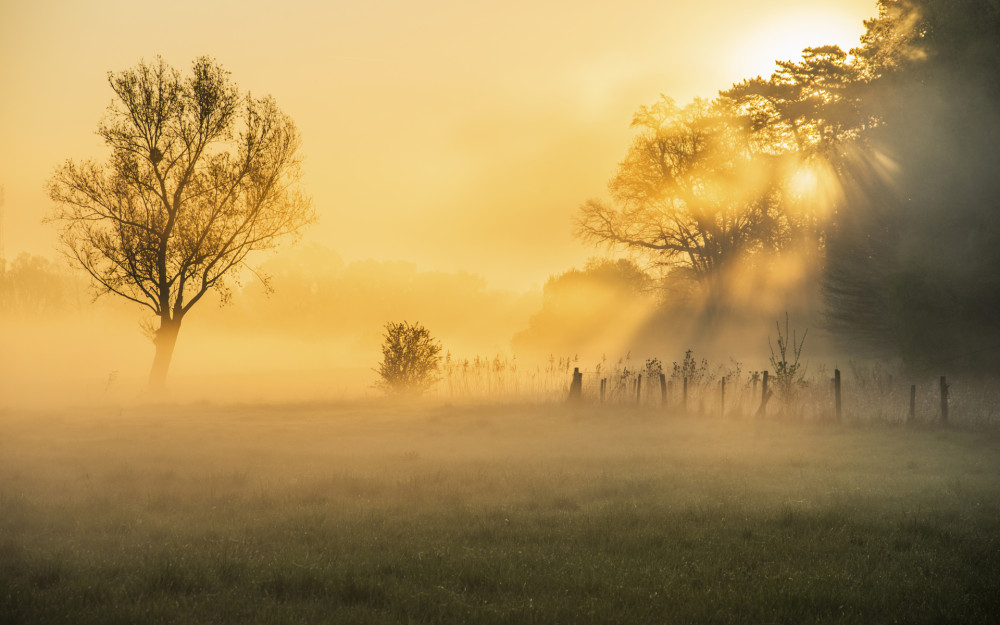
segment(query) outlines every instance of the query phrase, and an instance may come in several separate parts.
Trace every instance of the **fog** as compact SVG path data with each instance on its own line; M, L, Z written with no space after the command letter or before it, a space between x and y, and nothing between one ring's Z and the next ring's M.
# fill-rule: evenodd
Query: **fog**
M632 261L599 259L551 278L540 291L492 290L483 278L472 274L422 271L414 263L370 261L345 263L335 251L314 243L282 250L263 263L256 275L246 275L224 305L217 296L204 300L184 322L171 366L166 400L184 402L307 402L380 397L374 386L385 322L404 319L424 324L443 347L443 379L429 395L448 401L496 399L560 399L568 388L572 368L641 368L646 359L657 358L668 367L689 349L721 366L735 359L748 369L768 369L768 339L776 338L775 324L787 310L799 331L810 329L807 355L816 364L830 358L817 317L814 291L804 287L815 276L797 265L779 273L732 275L728 309L714 322L706 321L705 303L695 295L665 302L657 282ZM4 283L2 387L5 405L37 408L86 404L127 405L150 400L146 387L154 347L142 323L149 320L138 307L106 295L95 299L87 279L64 263L23 255L8 267ZM257 279L267 275L269 290Z
M368 261L345 264L335 252L317 245L292 249L263 263L256 275L270 274L270 294L252 273L224 306L218 296L207 299L184 324L171 370L171 390L177 400L209 399L223 401L305 401L370 395L385 322L403 317L429 325L452 352L470 357L509 354L508 338L526 322L540 296L536 293L517 293L487 289L484 279L465 273L420 272L413 263ZM141 309L106 296L93 301L93 291L83 276L60 263L24 256L10 266L5 283L3 383L5 400L24 405L85 398L94 401L134 401L142 398L154 349L140 322L148 321Z
M574 182L571 212L565 173L574 160L559 150L560 173L547 170L524 180L535 200L559 202L561 209L540 211L530 203L505 212L496 205L517 205L525 187L500 188L496 176L517 179L521 154L556 154L533 145L539 135L516 123L476 120L454 136L465 156L435 154L407 175L432 178L432 192L455 188L439 209L427 209L427 197L399 214L381 213L391 237L362 253L340 233L328 237L333 211L322 199L315 233L248 259L225 289L208 294L184 321L170 368L169 399L181 401L305 401L371 397L385 323L403 320L422 323L442 347L442 379L431 394L444 399L522 385L550 398L565 392L572 367L592 372L611 363L634 371L653 358L668 368L690 351L722 368L739 362L744 372L774 368L773 349L785 318L799 335L808 331L803 363L818 371L874 359L897 374L917 377L952 372L988 374L995 370L995 219L996 114L992 107L994 50L979 26L921 4L881 3L858 48L849 53L829 45L777 66L774 74L733 84L714 101L635 100L631 136L592 142L601 155L579 154L589 167L601 161L610 180L603 191L599 175ZM3 401L22 406L54 402L135 401L143 397L156 322L139 307L95 292L83 273L49 252L22 254L3 263ZM358 215L379 202L400 203L403 191L369 182L370 200L343 206L342 229L368 238L376 229ZM652 148L695 136L708 139L696 154L675 153L677 170L666 176L648 161ZM496 142L498 132L521 144L503 147L488 176L470 169L477 146ZM397 244L401 235L462 255L468 262L448 262ZM478 270L504 262L524 279ZM577 251L566 255L563 237L575 231ZM693 227L699 235L678 243L669 237ZM727 243L716 232L744 232ZM786 109L766 103L777 92ZM10 198L24 204L19 185ZM567 150L582 151L575 138Z
M82 8L42 2L0 5L0 76L6 108L0 118L0 613L0 623L357 623L938 622L993 623L1000 612L1000 453L1000 149L1000 11L995 0L877 0L862 23L861 1L676 2L336 3L174 3L167 12L102 0Z

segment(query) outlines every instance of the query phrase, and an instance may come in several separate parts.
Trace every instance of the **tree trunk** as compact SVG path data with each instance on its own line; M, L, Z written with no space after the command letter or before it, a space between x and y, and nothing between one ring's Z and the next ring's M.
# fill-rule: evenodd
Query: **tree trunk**
M148 386L150 392L155 394L162 393L165 389L166 378L180 326L180 319L171 319L161 318L160 326L153 340L155 347L155 353L152 367L149 375Z

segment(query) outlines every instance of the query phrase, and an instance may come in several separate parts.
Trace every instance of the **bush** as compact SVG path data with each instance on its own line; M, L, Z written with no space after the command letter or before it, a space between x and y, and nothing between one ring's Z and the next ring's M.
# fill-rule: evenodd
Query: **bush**
M804 331L800 341L797 336L797 332L789 330L789 316L786 312L786 324L784 334L781 329L780 324L776 321L777 337L777 352L771 343L769 338L768 342L771 353L770 362L774 370L775 385L782 399L788 402L793 401L796 389L805 385L804 372L800 358L808 330Z
M437 374L439 368L441 347L440 343L434 340L427 329L418 323L412 324L405 321L398 323L390 322L386 324L382 350L383 358L376 371L381 379L374 385L389 394L419 395L427 390L441 378Z

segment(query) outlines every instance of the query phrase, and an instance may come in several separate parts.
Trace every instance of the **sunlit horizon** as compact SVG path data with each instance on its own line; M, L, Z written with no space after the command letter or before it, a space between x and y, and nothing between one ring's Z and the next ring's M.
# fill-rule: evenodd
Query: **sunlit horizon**
M484 276L493 289L538 290L549 277L581 265L597 252L571 237L570 220L580 203L600 195L629 142L631 114L664 93L683 103L695 97L711 97L737 80L770 73L776 60L797 58L802 46L834 43L846 49L854 46L875 3L858 1L849 4L776 2L750 10L738 3L707 16L692 8L639 2L589 11L556 3L477 7L374 5L349 10L333 6L325 14L293 2L282 17L271 16L262 4L252 4L229 26L208 26L224 9L210 6L204 25L174 26L183 9L153 18L114 2L56 9L51 3L4 7L0 28L7 113L0 122L5 145L19 147L0 154L0 183L6 188L5 247L8 261L23 252L55 258L55 233L39 221L49 207L44 180L65 158L105 157L92 132L110 100L105 75L159 55L181 70L202 53L216 57L241 87L255 94L271 93L302 133L305 181L321 219L303 237L328 247L350 262L370 259L415 262L423 271L465 271ZM255 43L267 28L267 45ZM101 22L113 19L116 27L108 30Z

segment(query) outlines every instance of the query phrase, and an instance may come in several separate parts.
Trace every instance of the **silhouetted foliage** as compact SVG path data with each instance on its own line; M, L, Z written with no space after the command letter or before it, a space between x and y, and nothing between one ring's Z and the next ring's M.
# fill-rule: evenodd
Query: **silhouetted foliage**
M755 149L742 129L721 105L698 100L683 108L677 107L671 99L663 96L655 105L640 107L631 124L638 133L608 187L615 205L592 200L582 206L576 220L576 235L586 241L622 247L647 255L660 265L689 272L696 280L703 280L735 262L749 262L758 251L780 249L790 236L794 225L780 208L781 184L769 156Z
M57 205L51 219L60 224L63 248L70 257L90 274L101 293L112 293L148 308L160 321L155 333L156 353L149 381L153 389L163 385L182 318L212 289L228 298L227 280L233 280L252 252L274 248L286 235L294 235L314 218L310 202L299 188L299 137L294 125L270 97L256 98L241 94L225 69L208 57L196 58L189 76L183 77L161 59L107 76L115 97L97 131L112 153L106 163L67 161L48 182L50 195Z
M1000 196L1000 112L996 105L1000 92L1000 5L984 0L882 0L878 18L869 21L859 56L873 64L862 86L865 105L877 113L880 123L868 134L868 142L893 162L892 176L873 176L868 168L849 171L854 188L829 233L825 290L832 323L842 335L883 354L900 355L912 369L973 369L983 372L1000 370L1000 326L996 312L1000 307Z
M389 394L420 395L434 385L440 378L438 374L441 358L440 353L442 348L439 342L432 338L429 331L419 323L411 324L404 321L398 323L392 322L386 323L382 352L383 358L376 371L381 378L375 385Z
M774 374L774 384L778 391L780 397L786 401L790 401L794 399L795 390L804 383L804 372L801 356L808 330L804 330L800 340L796 331L790 328L789 316L786 312L784 333L779 322L775 323L777 333L776 346L769 341L770 356L769 360Z
M720 93L719 99L679 108L667 99L638 111L633 122L638 134L609 186L614 205L591 201L578 213L577 234L586 240L623 247L655 258L673 270L668 283L690 274L717 292L731 287L716 278L727 266L755 267L758 258L778 257L798 242L815 251L813 276L820 272L830 327L854 349L862 348L870 355L901 356L910 368L1000 370L1000 175L1000 107L1000 6L993 0L878 0L878 16L868 21L859 46L847 52L836 46L807 47L799 61L780 61L771 77L746 80ZM798 204L789 181L802 166L822 171L838 184L826 210Z
M711 368L707 359L703 358L700 361L693 356L694 351L691 348L685 351L683 360L681 362L673 361L672 366L671 379L678 382L681 382L686 379L691 387L710 383L715 380L715 371Z
M833 157L845 141L857 138L873 121L864 114L857 85L863 70L861 64L855 62L838 45L804 49L801 62L777 61L778 69L766 80L760 77L747 80L720 94L722 100L731 103L759 149L772 153L796 152L807 158L814 155Z

